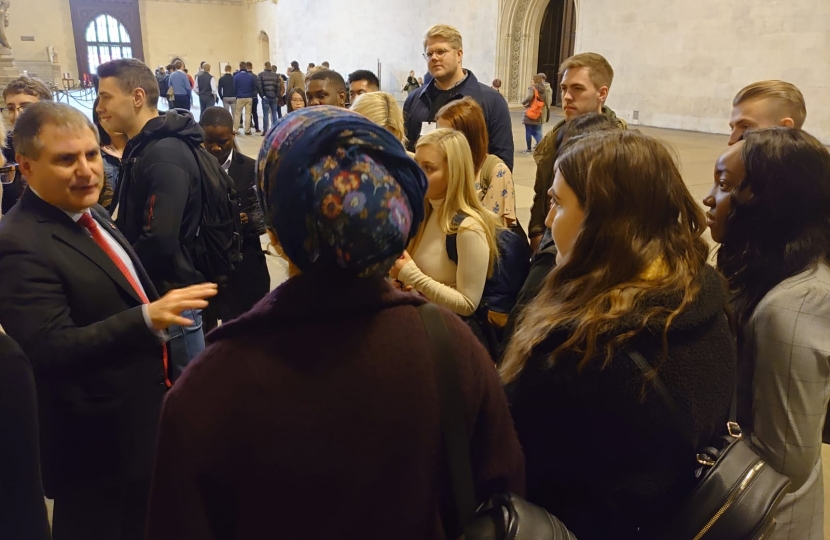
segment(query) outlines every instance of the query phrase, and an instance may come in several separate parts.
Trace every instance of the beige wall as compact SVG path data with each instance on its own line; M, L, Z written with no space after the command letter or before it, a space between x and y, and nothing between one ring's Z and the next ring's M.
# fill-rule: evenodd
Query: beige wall
M12 0L9 12L10 26L6 29L15 59L23 61L48 61L46 47L53 46L57 51L62 72L69 71L77 79L77 65L73 34L68 0ZM21 42L21 36L35 36L35 42Z
M745 85L761 79L784 79L797 85L805 95L808 111L806 129L830 145L830 109L822 102L830 93L830 0L796 0L777 2L738 0L628 0L579 0L576 51L597 51L607 57L617 73L607 104L630 122L636 109L640 113L640 123L653 126L718 133L727 133L732 97Z
M409 0L352 0L348 2L329 0L281 0L275 5L268 1L255 6L259 9L271 9L271 18L261 20L271 25L274 33L279 28L275 50L280 71L292 60L297 60L304 72L309 62L320 63L327 59L333 68L346 77L349 72L359 69L377 70L378 58L383 63L382 90L400 93L410 70L415 70L419 77L426 72L426 64L421 55L423 51L423 35L430 26L440 22L456 26L463 34L465 51L464 66L473 71L480 81L489 83L495 75L498 8L498 0L465 0L454 2L439 0L423 0L416 2Z
M242 26L245 10L245 6L201 4L197 5L182 3L142 0L140 4L146 61L153 68L167 64L175 56L181 57L186 63L191 74L195 74L201 61L206 61L212 64L214 74L218 73L219 62L227 62L237 67L240 60L257 60L248 56L250 49L246 48L247 41L255 39L258 31L244 32Z

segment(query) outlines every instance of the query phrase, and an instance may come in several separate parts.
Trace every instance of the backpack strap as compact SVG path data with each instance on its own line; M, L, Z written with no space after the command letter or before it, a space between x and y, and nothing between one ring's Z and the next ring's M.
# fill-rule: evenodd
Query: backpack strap
M461 393L460 377L456 359L451 348L451 340L447 326L439 309L433 303L426 303L417 308L427 333L429 340L439 400L439 409L444 451L448 464L457 520L453 537L459 537L463 532L465 527L475 515L476 499L469 449L469 441L465 425L464 404Z
M504 163L496 154L488 154L483 163L480 172L480 187L482 191L482 195L485 195L489 189L492 179L491 175L493 170L499 162Z
M457 266L458 262L457 241L457 233L458 232L446 235L446 243L445 241L447 255ZM456 231L461 224L468 216L462 213L457 213L452 220L452 230Z

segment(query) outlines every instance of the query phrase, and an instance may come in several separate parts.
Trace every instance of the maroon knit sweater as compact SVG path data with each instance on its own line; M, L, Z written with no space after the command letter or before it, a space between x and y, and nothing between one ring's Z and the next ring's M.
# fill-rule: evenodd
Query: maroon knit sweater
M380 539L445 539L441 521L454 515L439 421L438 397L426 333L416 308L423 299L396 291L385 280L322 278L304 275L290 279L245 315L211 333L207 350L194 362L167 395L162 415L148 522L148 539ZM497 491L524 492L524 463L500 382L489 356L463 322L444 309L459 367L477 492L480 501Z

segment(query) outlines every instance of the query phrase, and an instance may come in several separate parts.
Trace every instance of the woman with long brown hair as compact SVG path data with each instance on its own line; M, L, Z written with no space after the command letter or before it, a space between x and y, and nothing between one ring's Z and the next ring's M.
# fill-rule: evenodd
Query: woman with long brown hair
M538 295L522 313L499 370L510 398L514 421L527 459L528 499L558 516L579 539L630 538L676 506L695 484L696 452L725 427L735 376L735 350L724 308L728 300L722 278L706 262L708 250L704 240L705 218L686 187L671 155L659 141L635 132L603 132L576 139L559 156L552 189L552 234L558 248L557 263ZM672 414L629 353L640 353L661 378L678 407Z

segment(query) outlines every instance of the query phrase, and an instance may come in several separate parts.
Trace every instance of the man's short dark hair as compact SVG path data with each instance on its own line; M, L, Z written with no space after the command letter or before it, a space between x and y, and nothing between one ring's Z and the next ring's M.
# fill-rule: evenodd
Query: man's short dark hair
M291 67L296 70L299 70L299 64L297 60L291 62Z
M53 101L52 93L45 83L39 79L34 77L22 76L11 81L4 90L2 96L4 100L11 95L24 94L38 97L42 101Z
M202 128L209 127L225 127L233 131L233 116L224 107L213 106L206 109L202 115L199 123Z
M315 80L322 80L330 83L336 87L338 91L341 90L347 93L348 91L346 83L341 75L337 72L333 70L324 70L317 71L311 74L308 78L308 82Z
M16 152L28 158L38 160L43 146L38 137L45 125L52 125L59 128L68 128L79 129L88 128L95 136L97 141L100 141L97 129L84 113L67 104L49 101L41 101L26 108L16 121L13 133L13 144Z
M316 63L311 62L309 62L308 66L312 68L317 66L314 64Z
M239 64L239 69L242 70L246 70L247 68L247 64L245 61L241 61Z
M224 69L225 72L230 73L232 70L232 68L230 64L227 64Z
M253 63L251 62L246 62L246 66L248 69L252 69L253 67Z
M173 71L175 68L176 67L172 64L168 64L166 67L167 71Z
M328 69L330 68L330 65L328 61L324 61L320 64L324 67Z
M264 66L266 70L270 70L272 66L273 65L269 62L265 62L264 65Z
M147 104L153 111L157 109L159 97L159 84L149 67L142 61L135 59L117 59L102 64L96 69L99 79L113 77L117 79L122 90L126 93L131 93L140 88L144 91Z
M378 89L380 88L380 83L376 75L372 72L368 70L357 70L349 75L348 82L349 85L354 82L361 81L365 80L371 85Z
M184 68L184 64L182 61L178 60L174 63L174 65L177 70L181 70Z

